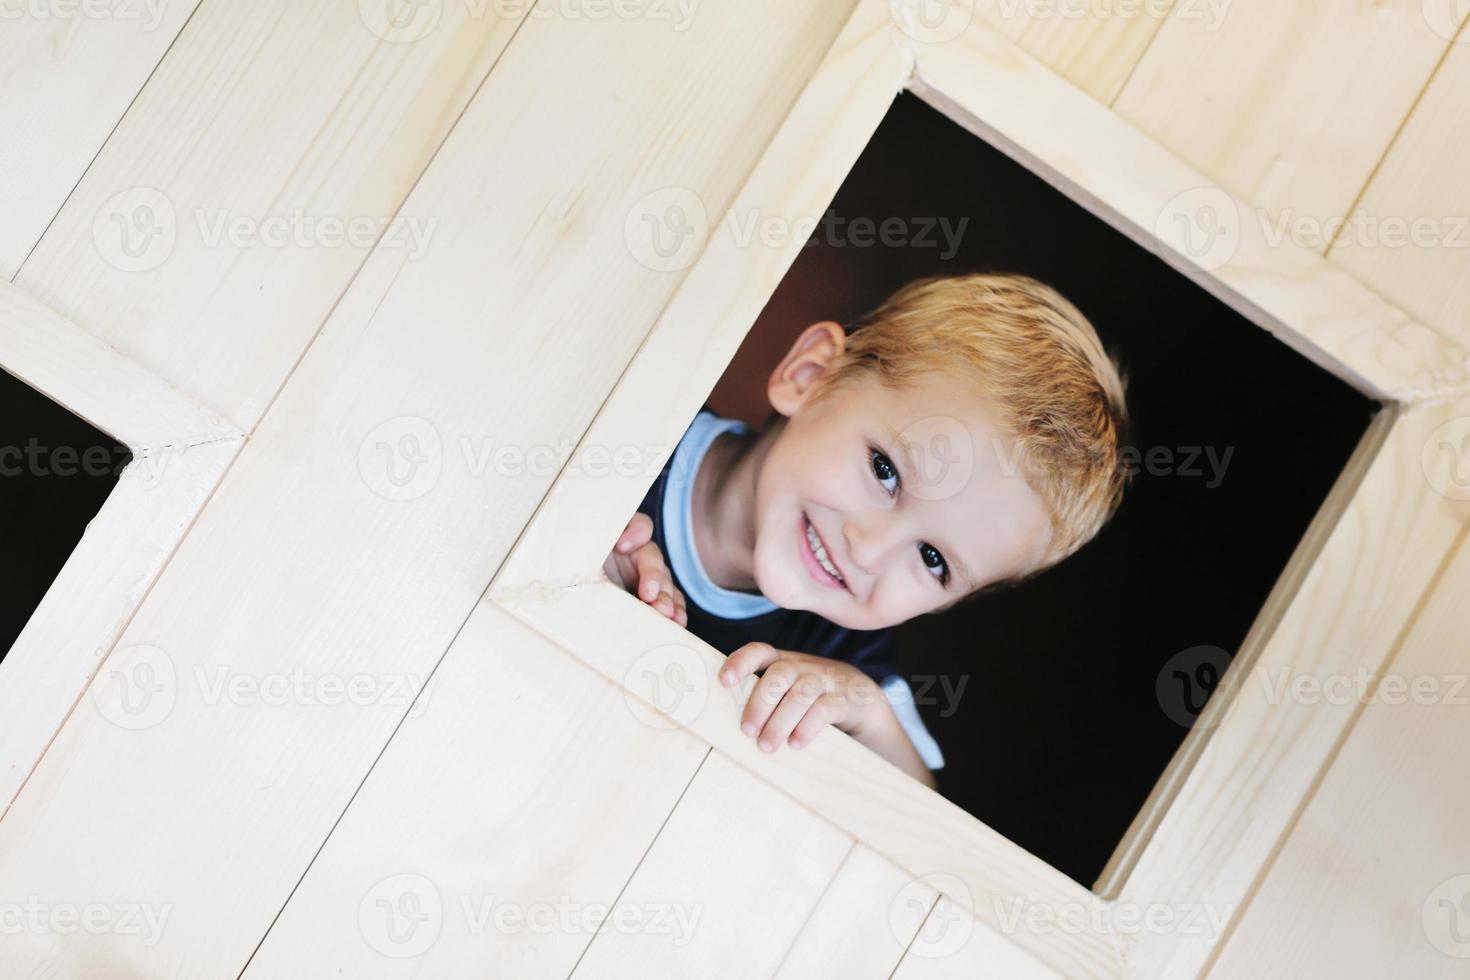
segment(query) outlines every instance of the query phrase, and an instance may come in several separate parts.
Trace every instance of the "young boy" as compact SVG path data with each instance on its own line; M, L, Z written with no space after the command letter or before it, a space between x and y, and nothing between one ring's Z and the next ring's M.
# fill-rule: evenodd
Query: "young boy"
M977 273L915 280L847 331L832 320L808 326L769 377L767 393L773 412L759 432L702 408L603 566L610 577L729 656L719 676L728 687L761 672L742 717L742 729L766 751L803 747L831 723L928 785L944 759L917 714L901 670L890 628L916 616L948 609L969 596L1029 578L1074 552L1092 538L1118 507L1129 475L1118 459L1126 417L1123 382L1088 320L1055 290L1027 276Z

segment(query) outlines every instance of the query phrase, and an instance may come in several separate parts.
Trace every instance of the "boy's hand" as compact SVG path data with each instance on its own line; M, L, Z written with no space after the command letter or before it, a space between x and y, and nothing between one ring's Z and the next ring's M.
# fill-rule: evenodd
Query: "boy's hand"
M887 702L877 684L861 671L846 662L775 648L765 643L753 642L736 649L728 658L719 675L722 684L733 688L753 673L765 671L751 693L741 720L742 732L757 737L760 749L772 753L785 743L798 750L811 742L823 728L830 724L860 739L863 725L873 717L875 709L887 709Z
M749 697L741 721L742 731L757 738L761 750L774 753L784 742L797 750L805 747L830 723L933 790L937 781L921 758L879 685L857 668L845 662L776 648L764 642L751 642L733 651L718 674L725 687L735 687L754 673L765 671Z
M653 523L649 515L635 513L616 543L603 567L610 580L631 592L682 626L687 627L688 621L684 595L673 585L673 578L657 545L652 541Z

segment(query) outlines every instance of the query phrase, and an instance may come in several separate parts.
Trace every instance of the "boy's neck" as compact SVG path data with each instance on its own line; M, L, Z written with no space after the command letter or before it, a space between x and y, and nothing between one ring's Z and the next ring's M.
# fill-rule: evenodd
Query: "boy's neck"
M771 443L769 430L764 434L724 432L712 442L701 461L692 489L691 518L695 547L700 562L713 584L728 590L760 594L753 573L755 537L755 500L756 478Z

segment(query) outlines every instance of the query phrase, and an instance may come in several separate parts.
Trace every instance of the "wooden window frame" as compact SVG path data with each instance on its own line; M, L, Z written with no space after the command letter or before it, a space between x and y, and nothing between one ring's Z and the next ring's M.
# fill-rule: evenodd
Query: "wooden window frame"
M133 457L0 665L0 813L7 809L98 670L243 443L244 437L232 423L188 400L177 389L8 282L0 280L0 367L128 447Z
M1048 180L1128 236L1157 250L1207 290L1314 361L1384 404L1270 595L1217 696L1181 748L1092 891L1078 884L845 736L831 730L801 752L760 753L738 729L739 702L713 680L723 656L606 579L601 567L613 541L647 490L653 474L571 464L560 473L485 595L486 613L505 612L656 708L639 676L648 668L678 662L694 697L673 709L671 731L686 730L914 876L939 885L942 903L973 912L994 942L1016 946L1065 977L1199 976L1220 937L1187 930L1133 931L1116 927L1121 910L1208 904L1235 920L1360 710L1271 699L1255 678L1283 665L1316 673L1376 669L1386 662L1465 518L1463 506L1438 491L1425 446L1439 425L1470 412L1465 351L1397 309L1316 252L1267 239L1247 221L1232 255L1208 271L1192 264L1168 213L1182 194L1221 190L1111 111L978 21L943 43L909 34L894 16L899 0L858 0L853 15L746 181L731 211L813 218L823 213L900 92L910 91ZM0 365L130 447L139 461L166 459L158 486L144 486L149 467L130 466L0 668L0 718L5 718L3 799L8 805L244 443L239 429L7 284L0 283ZM796 257L802 242L737 241L728 222L713 221L710 236L673 297L580 442L573 463L620 446L673 447ZM1040 907L1041 916L1003 914Z
M1426 439L1440 424L1468 411L1466 353L1309 249L1268 241L1260 224L1242 220L1233 253L1207 270L1190 260L1180 227L1165 219L1185 194L1228 193L992 29L973 20L959 37L933 44L903 29L887 2L862 1L737 197L731 213L818 216L825 210L900 91L909 91L1014 158L1278 338L1383 405L1272 591L1217 694L1183 744L1092 891L1084 888L836 730L799 752L761 753L737 730L741 703L713 679L724 657L607 580L600 569L613 541L648 488L651 474L586 476L577 464L560 474L485 598L650 704L639 674L678 658L699 710L671 709L682 726L913 875L953 884L944 895L1053 969L1068 977L1199 976L1223 939L1199 928L1125 929L1122 915L1217 913L1227 932L1356 715L1352 710L1273 699L1263 679L1282 666L1318 674L1382 666L1464 518L1427 475ZM673 447L797 255L802 242L736 241L727 222L712 220L705 248L587 432L574 457L627 445ZM1361 608L1362 591L1378 585L1392 594L1370 612ZM1044 914L1010 919L1004 912L1033 907Z

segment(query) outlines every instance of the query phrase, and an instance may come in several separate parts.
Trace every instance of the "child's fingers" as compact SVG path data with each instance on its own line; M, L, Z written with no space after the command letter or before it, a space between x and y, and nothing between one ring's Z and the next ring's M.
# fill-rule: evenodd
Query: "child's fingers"
M727 687L736 685L752 674L769 666L780 658L780 651L769 644L761 642L750 642L735 650L728 656L726 664L720 670L720 681Z
M653 525L652 518L640 512L634 514L614 545L614 551L626 554L650 541L652 537Z
M656 544L648 543L631 554L638 582L637 595L669 618L679 621L681 608L686 604L681 592L674 586L672 574ZM682 624L687 624L687 614Z
M824 693L820 680L810 675L802 674L781 699L758 735L758 745L763 751L774 752L784 744L814 703Z
M751 692L742 716L741 731L752 737L763 730L773 712L797 679L796 667L788 663L777 662L769 667Z
M673 593L675 589L671 574L656 545L650 543L635 551L632 556L635 564L639 597L648 603L660 606L670 616L673 612Z
M829 692L818 697L797 724L789 736L788 743L793 749L800 749L809 744L823 729L835 723L843 707L839 695Z

